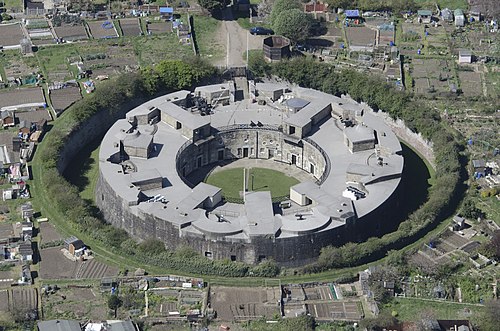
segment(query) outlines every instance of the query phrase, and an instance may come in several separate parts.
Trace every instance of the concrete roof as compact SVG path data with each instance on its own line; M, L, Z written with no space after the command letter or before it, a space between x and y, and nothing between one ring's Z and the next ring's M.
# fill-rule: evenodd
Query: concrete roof
M132 184L148 180L155 179L161 179L162 177L158 170L156 169L144 169L134 173L130 174L130 181Z
M206 125L210 124L210 119L206 116L202 116L199 114L194 114L170 102L165 102L157 105L161 112L169 116L182 123L182 125L190 129L195 130Z
M201 205L207 198L218 193L219 188L203 183L192 189L185 184L177 173L175 159L178 150L188 140L179 131L163 122L156 123L156 131L149 125L138 127L145 137L154 137L154 141L163 146L154 157L147 159L135 158L131 160L138 171L133 175L143 179L151 175L163 178L167 182L162 188L148 191L148 196L162 195L168 203L144 202L129 207L134 214L141 213L149 214L179 227L179 232L227 238L236 241L248 241L253 236L278 234L282 237L296 236L341 226L351 217L362 217L375 209L387 199L398 186L404 162L399 142L383 118L374 113L365 105L360 105L346 97L340 98L318 91L294 86L287 95L307 101L309 105L288 118L283 106L278 103L264 106L244 101L216 107L212 115L203 117L193 114L166 100L186 98L187 92L183 91L154 99L136 108L127 114L127 118L134 114L147 113L151 107L156 107L166 114L172 114L197 125L211 125L214 129L236 124L260 123L278 126L289 120L300 122L307 121L322 107L331 104L356 114L356 119L366 127L359 126L361 131L371 131L371 138L376 133L379 147L387 150L383 157L383 165L380 166L374 150L350 153L344 142L344 128L336 118L328 117L319 130L314 130L308 138L322 147L332 163L330 173L320 186L313 182L305 182L295 185L292 189L305 195L315 202L305 218L307 222L298 221L294 214L286 215L274 215L270 192L250 192L246 194L244 205L228 203L219 206L212 212L205 211ZM119 120L109 129L102 142L99 156L101 172L116 193L127 202L137 202L140 190L130 185L131 175L123 174L121 165L106 161L120 149L114 145L131 125L125 120ZM367 196L355 201L342 197L342 192L347 188L346 177L347 172L354 172L362 176L360 183L366 186ZM271 84L270 88L286 89L285 86ZM222 221L216 215L225 215ZM157 226L163 226L161 222L157 222Z
M345 128L344 132L346 136L352 143L372 140L375 138L374 134L374 130L363 125L356 125L354 126Z
M197 94L197 92L203 92L212 93L216 92L229 91L231 88L231 83L220 83L222 84L217 84L204 86L200 86L195 88L194 93Z
M222 190L219 188L202 182L192 189L191 193L179 202L176 208L181 212L188 213L201 205L208 197L212 197L219 193Z
M310 102L306 100L299 98L292 98L285 101L287 106L295 109L296 108L300 109L308 105Z
M152 135L142 134L140 131L136 130L132 133L123 135L122 141L124 146L134 147L139 148L147 148L152 141L153 140L153 136Z
M303 88L297 88L293 90L293 93L296 97L310 101L308 105L303 108L296 113L291 115L285 122L297 127L303 127L310 123L311 119L321 111L335 102L337 102L341 99L332 95L319 91L311 89Z
M280 90L284 90L286 87L286 85L270 83L256 83L255 86L257 91L270 92L278 91Z
M251 236L263 235L275 233L278 229L275 225L274 218L274 214L272 205L271 194L269 191L264 191L260 192L247 192L245 195L245 205L247 226L245 231Z

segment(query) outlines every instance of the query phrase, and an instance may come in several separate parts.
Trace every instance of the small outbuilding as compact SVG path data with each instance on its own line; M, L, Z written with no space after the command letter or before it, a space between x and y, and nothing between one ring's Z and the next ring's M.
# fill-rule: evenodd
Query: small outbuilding
M29 134L31 130L31 123L25 120L21 120L23 121L20 121L18 130L20 131L18 132L24 134L22 135Z
M357 125L352 127L347 127L344 131L344 139L345 143L348 147L350 152L353 153L366 150L373 149L375 146L376 139L375 138L374 130L365 126L361 125Z
M82 256L85 253L86 247L82 240L79 239L73 236L69 238L68 238L64 241L65 243L65 247L71 255L78 257Z
M22 261L32 261L33 259L33 255L32 242L29 240L19 244L19 246L18 251Z
M454 11L454 15L455 25L457 27L462 27L464 26L466 21L465 20L465 16L462 10L461 9L457 9Z
M0 117L2 122L2 125L5 129L7 127L11 127L15 125L15 116L14 111L5 110L0 113Z
M472 160L472 167L475 174L479 174L483 176L485 176L486 170L486 162L482 159L478 159L480 160Z
M160 14L162 18L168 20L172 20L174 12L174 9L171 7L164 6L160 6L159 9Z
M468 64L472 63L472 52L469 50L460 50L459 52L459 56L458 60L459 64Z
M263 44L263 49L265 58L270 61L281 61L282 59L290 57L291 52L290 51L290 41L288 38L281 36L271 36L264 39Z
M418 21L420 23L427 24L431 23L432 19L432 11L430 10L419 10L417 11Z
M453 22L454 18L452 10L446 8L442 10L441 11L441 17L443 21L449 22Z
M453 218L453 220L451 230L454 231L459 231L464 229L466 225L465 220L466 222L465 218L464 218L459 215L455 215Z

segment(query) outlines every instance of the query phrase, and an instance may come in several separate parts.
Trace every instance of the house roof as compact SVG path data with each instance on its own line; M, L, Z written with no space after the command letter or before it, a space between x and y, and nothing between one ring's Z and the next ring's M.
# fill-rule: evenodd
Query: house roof
M118 320L108 320L108 321L97 323L90 323L85 327L85 331L135 331L137 330L132 321L128 320L124 321Z
M461 9L457 9L454 11L454 15L457 16L464 16L463 11Z
M472 164L474 168L485 167L486 167L486 162L482 159L478 160L472 160Z
M33 253L33 251L31 241L27 241L20 244L19 245L19 253L24 256L28 255L32 255Z
M72 320L49 320L47 321L42 321L38 322L38 330L41 331L81 331L81 328L79 322Z
M22 128L30 128L31 125L27 122L29 121L23 120L21 121L20 122L19 126L20 130Z
M460 57L465 56L472 56L472 51L470 50L461 50L460 49L459 54Z
M8 117L14 117L14 113L13 111L9 111L8 110L0 112L0 116L2 120Z
M79 239L73 236L64 240L64 241L66 245L70 245L70 244L74 246L76 248L74 249L79 249L85 246L82 240Z
M418 16L432 16L432 11L430 10L418 10L417 12Z

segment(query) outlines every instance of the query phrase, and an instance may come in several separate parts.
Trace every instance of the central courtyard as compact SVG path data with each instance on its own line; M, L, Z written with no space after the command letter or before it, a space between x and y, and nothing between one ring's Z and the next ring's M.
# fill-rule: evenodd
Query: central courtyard
M244 179L245 177L247 191L270 191L273 201L280 200L285 200L289 198L290 187L299 183L298 180L279 171L265 168L242 168L242 167L226 169L222 167L210 174L205 182L215 186L221 188L223 197L228 201L243 202L242 195Z

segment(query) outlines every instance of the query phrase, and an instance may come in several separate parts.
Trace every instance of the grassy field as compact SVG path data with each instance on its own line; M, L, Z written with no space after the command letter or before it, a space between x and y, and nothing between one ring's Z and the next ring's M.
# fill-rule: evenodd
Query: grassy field
M494 220L499 226L500 224L500 200L499 200L495 197L489 197L487 198L477 198L477 206L486 213L486 218Z
M467 0L416 0L415 2L422 7L427 6L429 9L434 10L435 8L435 4L436 4L442 9L444 8L455 9L459 8L463 10L467 10L468 8L468 4Z
M0 0L0 4L3 4L4 8L5 8L8 10L14 10L18 11L22 10L23 6L23 1L19 0L2 0L1 2Z
M251 168L248 178L248 191L271 191L272 197L288 196L290 187L300 182L296 179L274 170L261 168ZM234 198L238 199L243 186L243 168L235 168L233 169L224 170L211 174L206 181L207 183L222 188L224 197Z
M197 44L200 56L207 59L213 60L217 60L223 58L224 54L224 47L219 41L217 36L218 32L221 22L212 17L205 16L199 15L193 16L193 27L195 32ZM226 39L224 35L224 43Z
M416 321L430 314L436 319L469 319L474 322L477 321L484 308L482 306L467 304L463 304L440 301L435 301L412 298L395 298L391 303L384 306L381 310L390 312L397 312L397 319L404 321Z
M192 45L183 45L179 43L179 39L175 33L166 33L168 34L155 35L143 37L137 37L133 38L134 50L139 60L140 66L156 64L162 60L167 59L181 59L194 56L193 55Z

